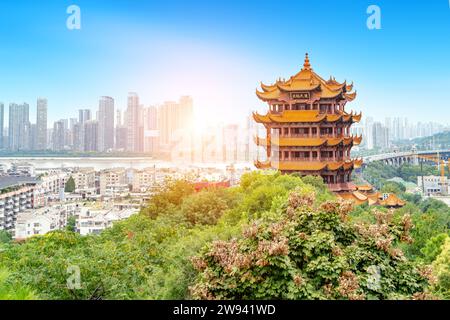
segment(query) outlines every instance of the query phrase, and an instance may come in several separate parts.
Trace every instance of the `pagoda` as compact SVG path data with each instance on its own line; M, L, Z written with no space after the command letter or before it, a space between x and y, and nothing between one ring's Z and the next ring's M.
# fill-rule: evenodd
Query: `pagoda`
M332 192L351 192L357 189L351 182L352 171L363 164L361 159L351 159L350 153L353 146L361 143L363 137L350 135L350 128L352 124L361 120L361 114L349 113L345 111L346 104L356 99L356 92L352 92L354 84L340 83L331 77L326 81L313 71L307 53L302 70L287 80L278 79L273 85L261 84L261 91L256 90L256 95L269 106L268 112L264 115L253 113L254 121L265 126L266 137L255 136L255 141L257 145L265 148L266 153L264 162L257 158L255 166L260 169L275 169L285 173L297 173L302 176L311 175L321 176Z

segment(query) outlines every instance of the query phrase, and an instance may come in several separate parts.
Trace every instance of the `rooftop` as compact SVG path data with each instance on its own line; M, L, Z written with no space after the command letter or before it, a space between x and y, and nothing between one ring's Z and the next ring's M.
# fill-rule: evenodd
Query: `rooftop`
M0 179L0 190L2 190L8 188L22 185L27 184L35 184L39 182L40 181L38 178L22 176L1 176Z

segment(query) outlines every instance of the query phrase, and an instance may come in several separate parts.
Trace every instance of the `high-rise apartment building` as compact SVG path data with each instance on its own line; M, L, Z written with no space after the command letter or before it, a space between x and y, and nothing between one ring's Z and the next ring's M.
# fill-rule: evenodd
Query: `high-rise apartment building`
M373 134L373 144L375 148L384 149L388 148L389 144L389 133L388 128L382 125L383 124L379 122L375 122L374 121L372 130Z
M4 104L2 103L0 103L0 149L4 149L5 145L4 147Z
M144 126L144 152L151 153L153 156L158 150L158 141L157 118L157 107L151 106L143 109L143 117L142 115Z
M8 145L10 150L16 151L23 150L29 150L30 121L29 120L29 105L25 103L21 105L11 103L9 107L9 135L8 137L9 141Z
M98 139L99 125L98 121L92 120L91 120L84 123L84 151L90 152L94 152L98 151Z
M80 127L76 128L77 133L76 134L79 136L75 136L75 133L74 134L73 140L77 142L77 150L83 151L85 148L85 130L84 132L85 127L85 123L93 119L92 118L91 110L87 109L80 109L79 112L79 116L78 123L79 121L79 126Z
M142 152L142 147L141 143L143 139L139 136L142 131L142 127L143 125L141 115L141 108L139 102L139 96L135 93L131 92L128 96L128 99L126 115L127 139L127 151L134 152Z
M92 110L86 109L80 109L79 112L79 122L83 124L84 123L88 121L92 120L91 111Z
M365 140L365 145L368 150L370 150L374 148L373 133L373 125L374 121L372 117L367 117L365 123L365 135L363 138L364 142Z
M158 124L160 144L167 146L173 143L175 139L180 139L186 132L190 132L192 130L193 114L193 101L191 97L187 96L180 97L179 103L170 101L161 105L158 111Z
M63 119L58 121L54 122L53 133L53 150L56 151L60 151L64 150L65 144L65 127Z
M116 124L115 133L115 148L116 150L120 150L122 151L127 149L127 128L122 119L122 114L121 110L117 110L116 113L116 121L115 126Z
M99 151L106 151L114 148L114 99L110 97L102 96L99 101L98 122L99 126L98 139L99 139L98 144Z
M39 98L37 101L36 125L36 131L35 144L32 148L38 150L43 150L47 149L47 123L48 107L48 103L47 99L43 98Z

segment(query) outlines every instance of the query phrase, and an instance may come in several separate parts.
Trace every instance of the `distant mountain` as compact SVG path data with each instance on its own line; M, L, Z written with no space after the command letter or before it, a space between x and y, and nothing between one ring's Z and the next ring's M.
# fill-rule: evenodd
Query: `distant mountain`
M399 148L404 149L409 149L416 145L417 150L444 149L450 149L450 131L445 131L432 136L417 138L410 140L403 140L395 142L394 144L398 145Z

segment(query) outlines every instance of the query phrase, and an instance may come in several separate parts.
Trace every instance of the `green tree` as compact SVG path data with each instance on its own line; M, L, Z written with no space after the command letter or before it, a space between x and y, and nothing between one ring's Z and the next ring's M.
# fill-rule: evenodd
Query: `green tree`
M305 188L299 188L289 196L287 203L281 207L277 218L256 220L246 228L241 238L236 238L229 241L217 241L207 246L202 253L193 259L193 263L199 273L196 283L191 289L193 297L199 299L367 299L428 298L427 288L428 282L424 272L413 263L405 259L397 244L408 238L411 225L409 216L398 217L389 212L375 211L376 224L352 225L347 218L352 207L349 203L336 201L316 202L314 193Z
M442 233L438 235L434 237L433 237L426 242L425 246L421 249L421 253L423 254L423 261L427 264L429 264L433 262L436 258L442 251L444 243L445 243L448 238L448 234Z
M430 239L442 233L449 233L450 221L450 210L446 205L442 206L438 201L434 201L430 202L427 200L419 205L419 207L410 204L399 210L400 213L410 213L415 227L411 232L413 242L405 247L405 251L408 257L412 259L423 259L424 257L422 250ZM424 210L420 210L421 207Z
M160 188L159 192L152 196L152 197L147 205L141 212L146 215L152 218L156 218L159 214L168 214L172 213L177 210L177 207L179 207L183 201L185 197L189 196L195 192L194 186L192 182L185 180L174 180L168 179Z
M10 243L12 239L12 237L10 233L8 231L4 230L0 230L0 244L3 243Z
M76 187L75 182L72 176L67 180L65 187L65 192L69 193L73 193L75 191Z
M440 294L444 299L450 299L450 238L447 237L441 252L433 263L434 274L435 274L437 278L437 282L435 285L435 289L436 293Z
M215 225L223 214L229 207L229 203L225 197L226 191L220 190L205 190L191 195L185 198L182 203L180 209L184 217L192 224Z
M380 191L383 193L392 193L397 195L401 195L402 194L406 191L406 187L403 185L399 183L392 181L386 181L388 182L384 183Z
M74 216L69 216L67 220L66 230L70 232L75 232L76 230L76 217Z
M4 269L0 269L0 301L5 300L37 300L37 296L28 288L17 284L12 283L10 280L10 273Z

